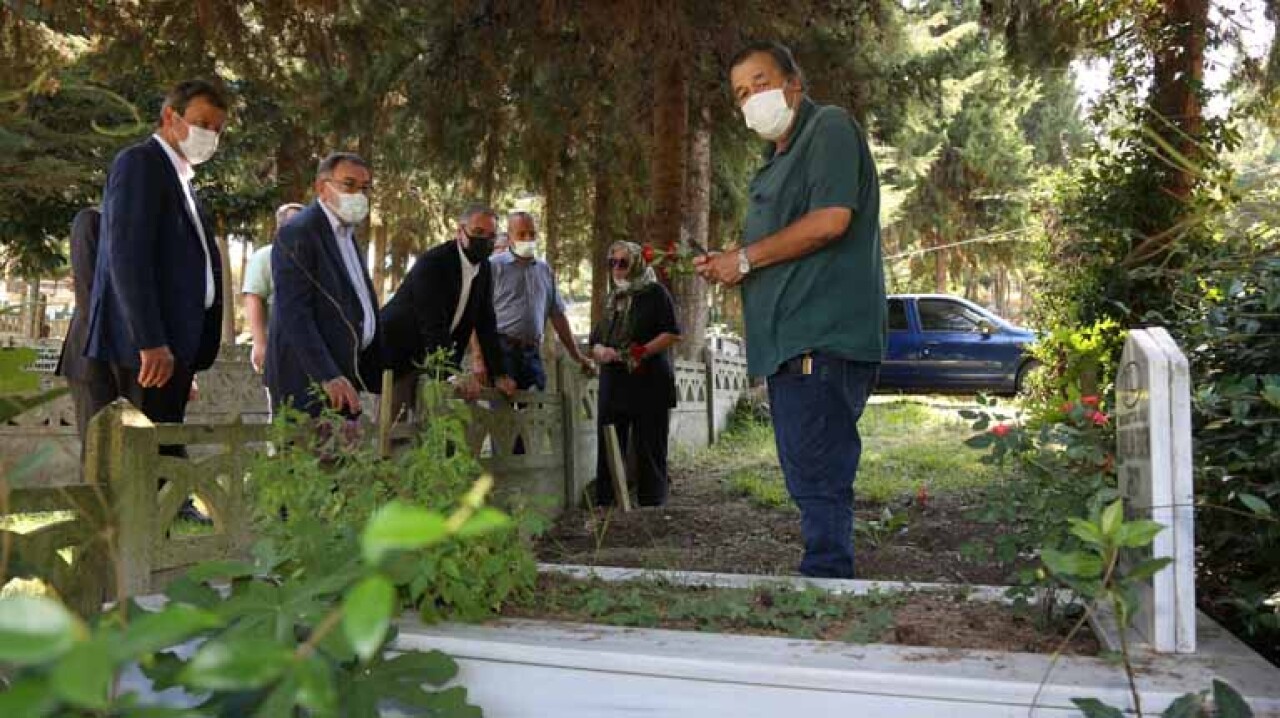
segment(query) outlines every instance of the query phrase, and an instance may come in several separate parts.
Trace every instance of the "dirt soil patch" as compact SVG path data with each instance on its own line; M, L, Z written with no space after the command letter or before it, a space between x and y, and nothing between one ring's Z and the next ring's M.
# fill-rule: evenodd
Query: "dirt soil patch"
M636 509L632 512L580 510L565 512L537 545L539 560L556 563L751 574L794 575L802 553L798 511L765 507L731 491L721 473L680 469L673 473L669 501L665 507ZM909 498L893 509L908 512L906 528L875 543L858 536L855 540L855 570L857 578L866 579L996 585L1006 584L1013 567L971 560L961 554L961 547L975 539L993 541L1000 529L964 518L981 500L979 493L930 497L923 508ZM860 502L854 510L860 519L875 520L884 507Z
M1079 630L1069 643L1063 644L1073 622L1062 618L1046 625L1036 623L1032 608L966 599L964 591L877 593L858 596L827 594L816 589L798 590L782 584L733 589L679 586L657 580L614 582L544 573L530 602L504 607L503 616L512 617L751 635L764 635L858 643L883 643L909 646L1045 653L1058 651L1078 655L1097 655L1100 646L1089 630Z

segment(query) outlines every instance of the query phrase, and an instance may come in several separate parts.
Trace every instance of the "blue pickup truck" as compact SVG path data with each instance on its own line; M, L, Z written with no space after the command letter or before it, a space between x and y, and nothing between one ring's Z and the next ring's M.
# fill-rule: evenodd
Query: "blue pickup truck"
M888 346L877 389L882 392L985 392L1009 394L1020 392L1027 377L1039 365L1026 351L1037 338L1033 331L1016 326L964 298L946 295L903 294L890 296L888 300Z

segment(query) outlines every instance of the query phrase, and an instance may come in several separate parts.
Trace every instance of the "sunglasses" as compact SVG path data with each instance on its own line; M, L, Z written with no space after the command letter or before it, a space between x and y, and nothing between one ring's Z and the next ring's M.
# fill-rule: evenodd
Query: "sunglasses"
M613 268L627 269L630 265L630 259L626 258L610 258L608 261L610 267Z

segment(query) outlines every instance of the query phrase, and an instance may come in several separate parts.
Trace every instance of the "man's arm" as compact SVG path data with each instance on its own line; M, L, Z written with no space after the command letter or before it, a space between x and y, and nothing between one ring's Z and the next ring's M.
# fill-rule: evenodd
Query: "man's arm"
M140 152L135 150L122 154L111 171L104 197L104 214L106 222L101 231L110 235L110 252L106 259L112 289L119 295L134 344L144 350L168 346L168 342L159 311L155 262L156 246L159 240L155 185L164 179L156 175Z
M265 300L257 294L247 292L242 295L247 320L252 337L251 363L255 371L262 373L268 338L268 312Z
M783 229L746 247L748 259L752 271L806 256L839 239L844 235L852 218L852 210L842 207L831 207L811 211ZM730 248L722 252L694 258L695 270L706 279L730 286L738 284L744 276L739 272L739 253L737 248Z
M75 216L71 230L70 255L76 307L87 318L91 301L93 280L97 258L101 214L95 207L82 210Z
M585 364L588 360L583 356L579 350L570 325L566 316L562 313L551 314L550 322L560 341L571 358L580 364Z

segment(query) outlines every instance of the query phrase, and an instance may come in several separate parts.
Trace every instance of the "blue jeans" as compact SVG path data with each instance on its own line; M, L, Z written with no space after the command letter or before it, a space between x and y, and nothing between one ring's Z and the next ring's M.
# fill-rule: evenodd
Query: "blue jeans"
M516 383L518 389L527 390L534 388L539 391L544 391L546 386L546 377L538 346L521 346L503 336L499 336L499 345L504 360L506 372ZM490 375L497 375L497 372L490 371Z
M770 407L778 453L789 494L800 510L804 553L799 573L816 577L852 578L854 574L853 539L853 486L861 455L861 441L857 426L877 377L879 364L848 360L825 354L813 354L811 374L803 374L799 360L791 360L768 379Z

